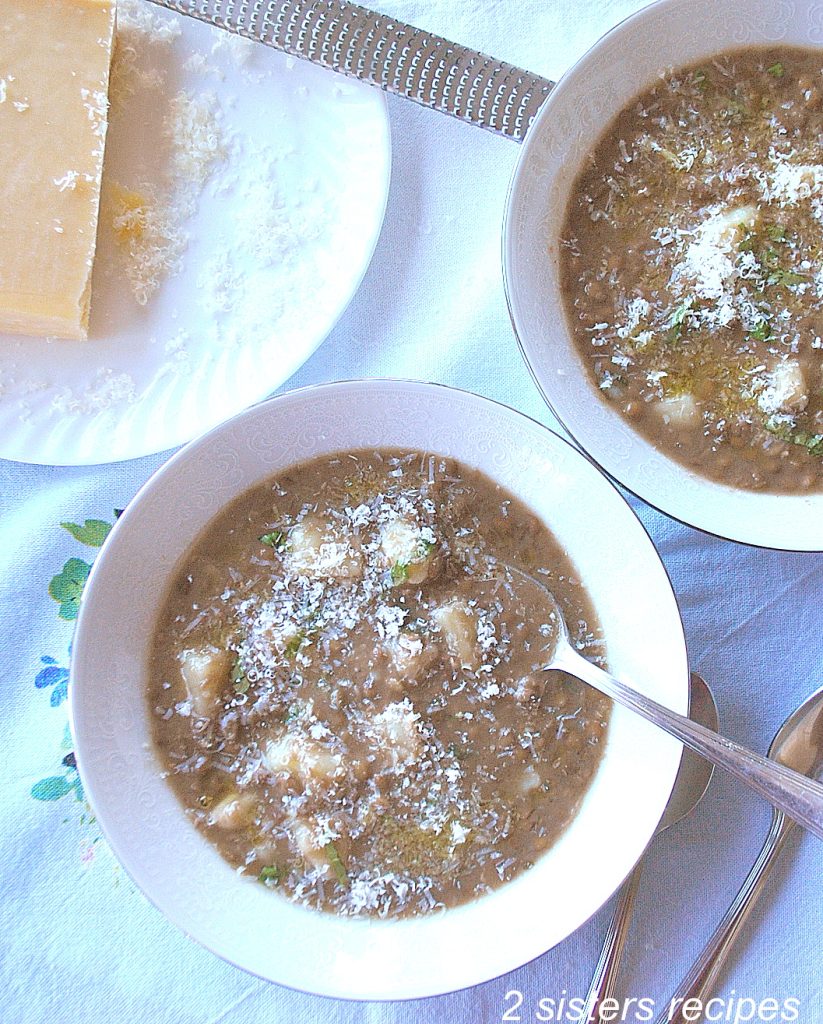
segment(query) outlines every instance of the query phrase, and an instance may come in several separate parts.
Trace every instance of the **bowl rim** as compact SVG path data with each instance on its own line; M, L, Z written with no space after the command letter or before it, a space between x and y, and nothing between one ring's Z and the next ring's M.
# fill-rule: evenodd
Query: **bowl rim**
M642 543L661 571L660 581L671 597L678 640L677 658L682 658L685 669L681 692L683 712L688 702L688 658L682 620L670 576L645 526L611 481L601 473L591 459L539 421L504 404L469 391L434 382L400 378L358 378L310 385L286 392L250 407L190 442L157 470L139 489L113 527L93 564L81 602L77 620L69 686L69 719L81 780L90 803L96 807L94 777L90 775L83 754L83 729L89 727L78 710L78 657L93 639L86 637L93 607L96 576L102 573L108 552L120 544L120 538L129 528L130 512L197 449L205 448L231 426L276 404L305 400L321 394L349 388L368 390L375 386L412 387L434 392L447 402L449 394L458 394L481 406L492 407L498 415L522 419L546 436L550 444L560 445L588 465L621 504L642 533ZM263 980L274 981L296 991L349 1000L391 999L399 1001L429 997L470 987L502 975L537 958L562 939L550 941L531 956L515 964L506 962L496 973L485 973L453 985L391 993L379 990L374 994L360 990L351 993L319 987L313 988L291 983L252 968L188 929L178 912L153 896L150 888L132 867L128 846L98 811L98 822L106 841L135 886L172 924L223 960ZM406 921L425 922L428 928L437 919L433 916L382 922L372 918L341 919L358 928L365 921L371 927L393 927ZM665 799L659 808L661 815L671 794L679 765L680 749L663 770ZM565 937L583 925L599 909L595 906ZM452 915L489 897L484 897L448 911ZM638 859L653 836L652 831L636 851ZM509 886L502 886L491 894L504 892ZM483 469L494 480L493 472ZM211 846L204 836L202 843Z
M604 400L588 377L584 377L591 403L583 407L566 400L562 386L553 387L538 370L533 353L540 343L531 337L521 318L515 278L516 214L525 177L543 134L556 130L555 108L562 103L569 89L587 77L590 65L603 47L674 8L689 8L694 0L657 0L623 18L595 41L558 80L538 112L526 136L508 184L501 235L501 258L507 311L520 353L544 402L577 447L610 478L659 512L715 537L761 548L790 551L823 551L823 528L815 526L815 505L818 509L817 521L823 524L823 491L806 494L763 492L731 487L695 472L646 439L615 409ZM664 461L677 472L678 486L661 495L654 478L636 468L631 460L614 459L606 437L590 435L585 409L594 406L607 411L611 422L629 431L640 452ZM586 374L572 338L562 296L556 296L563 347L569 347L582 374ZM773 516L778 501L784 510L793 507L795 513L785 522ZM612 118L626 107L622 104L599 126L600 136L607 130ZM556 337L541 342L551 347L557 343ZM805 44L823 51L823 42ZM719 54L732 48L723 45L715 51ZM746 45L770 45L767 40ZM625 40L621 48L629 50Z

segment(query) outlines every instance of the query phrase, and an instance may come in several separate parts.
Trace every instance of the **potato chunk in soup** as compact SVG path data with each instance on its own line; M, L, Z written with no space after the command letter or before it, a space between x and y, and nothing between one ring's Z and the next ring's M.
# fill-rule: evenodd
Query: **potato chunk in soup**
M300 903L340 914L413 915L471 900L525 870L552 844L571 820L598 766L607 728L609 703L595 692L562 674L541 669L551 640L550 607L524 604L506 567L539 574L562 603L580 648L601 661L604 653L595 616L570 562L541 521L492 480L451 460L421 452L357 451L307 463L256 487L218 515L178 566L154 635L149 690L155 740L169 779L192 820L236 868Z

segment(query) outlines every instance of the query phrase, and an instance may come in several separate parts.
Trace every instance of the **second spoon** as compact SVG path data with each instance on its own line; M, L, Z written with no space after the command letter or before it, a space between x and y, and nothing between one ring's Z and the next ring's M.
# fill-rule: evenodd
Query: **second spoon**
M607 932L602 951L593 975L581 1021L598 1023L600 1019L600 1007L613 996L623 950L632 916L643 868L642 857L618 892L617 904ZM713 765L689 749L685 749L670 800L656 832L655 837L690 814L704 796L713 774ZM690 719L716 731L719 724L717 707L711 690L699 675L692 672L690 682Z

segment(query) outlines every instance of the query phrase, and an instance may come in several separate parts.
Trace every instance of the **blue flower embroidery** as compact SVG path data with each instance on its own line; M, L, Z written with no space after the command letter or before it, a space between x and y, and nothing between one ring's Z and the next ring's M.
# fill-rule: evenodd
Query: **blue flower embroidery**
M54 687L50 695L50 703L52 707L56 707L66 700L69 674L68 668L58 665L55 659L49 656L42 656L41 661L44 666L35 677L35 687L40 688Z

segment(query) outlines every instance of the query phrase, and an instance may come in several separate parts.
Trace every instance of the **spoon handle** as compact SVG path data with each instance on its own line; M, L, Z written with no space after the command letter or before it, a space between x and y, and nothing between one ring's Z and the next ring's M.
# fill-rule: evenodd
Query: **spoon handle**
M795 771L768 759L635 691L584 658L568 644L557 649L550 667L563 670L579 678L676 738L717 766L727 771L819 838L823 840L823 785Z
M780 811L775 811L767 838L752 868L737 895L715 931L685 977L667 1003L656 1024L681 1024L702 1019L683 1010L690 1000L698 1000L705 1010L707 997L713 989L733 945L751 911L763 890L769 872L794 827Z
M378 87L520 142L554 84L543 77L345 0L151 0L158 5L205 22Z
M578 1020L599 1024L601 1017L600 1010L605 1001L613 997L623 950L628 933L642 872L642 859L621 886L615 908L591 982L584 1009Z

